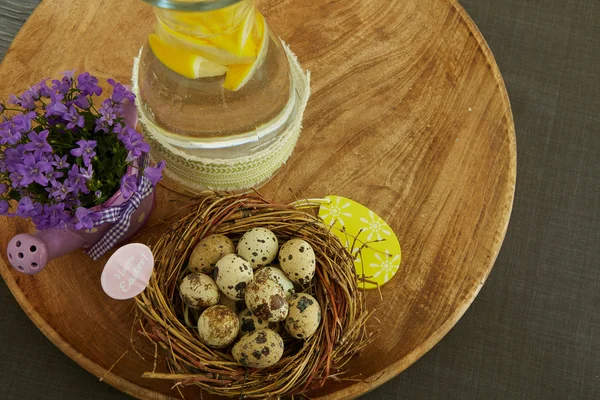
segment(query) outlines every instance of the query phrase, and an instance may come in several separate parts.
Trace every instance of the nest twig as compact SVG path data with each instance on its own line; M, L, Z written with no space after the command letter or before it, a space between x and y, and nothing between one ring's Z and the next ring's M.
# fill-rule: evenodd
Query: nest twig
M155 269L147 289L135 299L139 312L136 322L139 332L165 351L169 373L148 372L143 375L148 378L173 380L176 386L197 385L207 392L230 397L257 398L274 398L301 394L324 385L328 378L340 380L340 372L349 359L363 348L371 340L364 326L370 314L366 311L362 294L358 289L353 257L310 208L276 204L255 193L240 195L222 195L213 193L202 198L193 210L182 218L152 246L155 259ZM282 242L296 236L309 242L315 251L317 262L316 276L304 291L314 295L323 309L322 322L316 334L305 341L286 339L284 355L276 365L265 369L247 369L236 362L224 351L212 349L201 343L196 330L185 325L184 307L176 291L180 278L185 273L186 262L197 243L205 236L221 232L236 241L244 232L255 227L264 227L273 231Z

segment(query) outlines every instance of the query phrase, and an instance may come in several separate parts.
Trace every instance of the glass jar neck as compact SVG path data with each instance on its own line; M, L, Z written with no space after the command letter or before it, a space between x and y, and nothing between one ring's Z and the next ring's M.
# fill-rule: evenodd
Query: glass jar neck
M142 0L147 3L158 8L182 11L210 11L231 6L244 0Z

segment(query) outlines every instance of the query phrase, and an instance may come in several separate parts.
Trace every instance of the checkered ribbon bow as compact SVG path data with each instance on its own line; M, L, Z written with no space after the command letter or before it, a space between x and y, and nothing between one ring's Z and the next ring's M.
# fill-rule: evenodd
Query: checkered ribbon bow
M101 218L93 224L96 226L106 223L115 223L107 233L86 252L93 260L97 260L121 240L127 232L131 224L131 218L133 214L141 204L142 200L152 193L153 187L150 180L143 175L138 184L137 191L123 204L119 206L111 207L105 209L100 212Z

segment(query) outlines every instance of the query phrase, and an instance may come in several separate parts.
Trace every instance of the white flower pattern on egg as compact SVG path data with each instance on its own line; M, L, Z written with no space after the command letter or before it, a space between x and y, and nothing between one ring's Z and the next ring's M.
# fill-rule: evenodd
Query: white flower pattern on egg
M348 202L343 202L340 197L336 197L334 201L328 204L324 204L320 206L322 219L331 219L329 223L330 227L337 221L342 227L345 225L344 218L352 218L352 214L346 211L344 211L352 205Z
M370 263L369 267L377 269L377 272L373 275L376 279L381 275L383 275L384 280L387 281L395 274L398 269L399 265L400 257L399 255L390 255L386 250L386 254L382 255L378 253L375 253L375 258L379 261L375 263Z
M367 234L367 241L377 240L380 241L391 236L391 232L385 228L386 226L385 222L378 216L371 211L369 211L369 219L362 217L359 220L367 226L363 229Z

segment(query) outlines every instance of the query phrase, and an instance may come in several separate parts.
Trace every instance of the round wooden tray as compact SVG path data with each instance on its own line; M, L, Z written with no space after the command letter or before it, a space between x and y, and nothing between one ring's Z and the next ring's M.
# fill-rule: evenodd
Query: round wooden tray
M312 70L312 94L305 117L303 134L291 159L269 184L260 189L265 196L282 203L294 200L290 189L300 196L317 197L334 194L350 197L368 206L390 223L403 245L403 264L397 276L382 289L384 303L371 291L367 304L377 310L373 328L383 331L364 353L349 364L349 376L362 381L330 382L312 396L334 399L354 397L382 384L408 367L439 341L466 311L490 272L506 231L513 199L516 169L516 148L512 114L502 78L491 53L479 31L455 0L292 1L266 0L258 3L276 32L291 45L305 68ZM7 266L4 249L12 235L31 229L26 220L2 218L0 272L25 312L54 344L87 370L126 393L142 399L162 399L178 396L170 390L171 382L141 379L142 372L152 370L154 349L139 341L145 361L130 350L110 372L106 372L129 347L133 313L133 301L112 301L102 292L99 279L104 260L94 263L80 251L59 258L36 276L23 276ZM92 2L85 0L53 0L42 2L16 38L0 67L0 99L22 90L43 77L55 77L67 69L87 70L99 77L129 81L133 59L154 21L151 8L139 0ZM159 202L151 220L155 222L188 200L164 188L159 188ZM160 233L156 228L138 240L145 241ZM194 387L186 393L198 394Z

